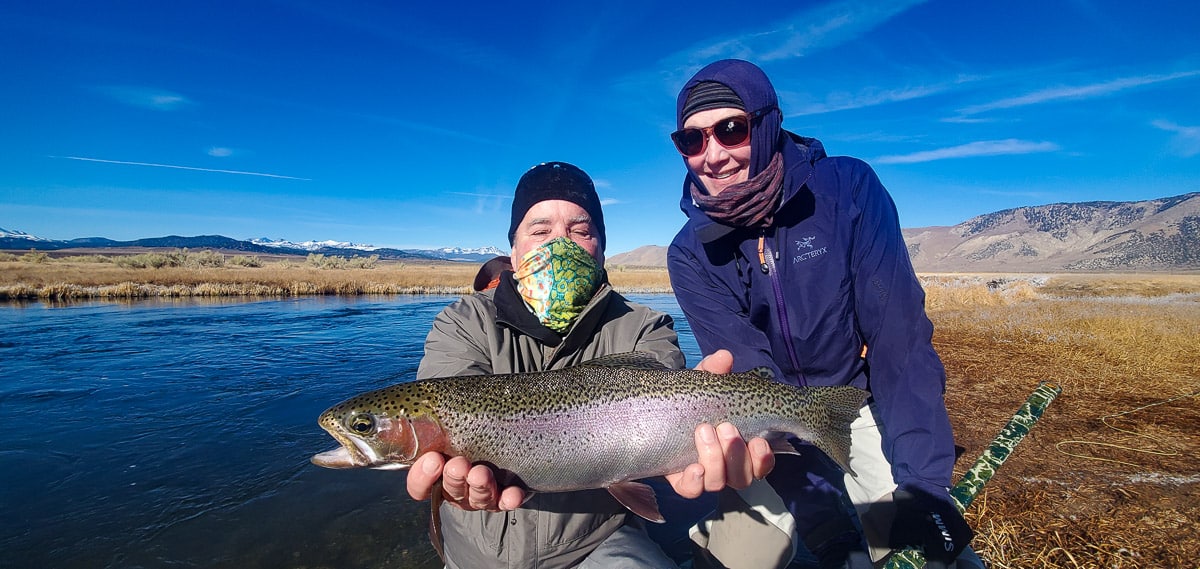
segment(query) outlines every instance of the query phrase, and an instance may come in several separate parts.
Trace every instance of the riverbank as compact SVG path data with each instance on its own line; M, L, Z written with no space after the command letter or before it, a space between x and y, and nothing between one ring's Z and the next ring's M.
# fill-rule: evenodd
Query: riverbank
M39 252L16 253L0 252L0 301L43 300L131 299L157 297L217 297L226 296L281 297L313 295L418 294L469 294L479 264L439 261L404 262L367 257L346 258L326 255L263 257L226 252L177 250L151 251L130 254L50 255ZM1117 273L1109 274L1004 275L996 274L936 274L920 275L932 305L949 297L954 302L972 302L962 294L973 294L975 284L994 290L1009 282L1023 283L1019 290L1050 296L1089 297L1126 295L1152 297L1180 294L1200 294L1200 274L1151 274ZM622 293L670 293L672 289L665 268L635 266L607 265L611 285Z
M134 263L120 258L99 256L51 258L45 256L17 257L0 261L0 300L48 300L129 299L157 297L210 297L227 296L282 297L313 295L418 294L468 294L479 266L471 263L441 262L398 262L366 258L358 261L320 256L271 260L226 255L224 260L192 254L193 258L173 264ZM634 293L670 293L669 281L665 269L608 267L610 280L619 291Z

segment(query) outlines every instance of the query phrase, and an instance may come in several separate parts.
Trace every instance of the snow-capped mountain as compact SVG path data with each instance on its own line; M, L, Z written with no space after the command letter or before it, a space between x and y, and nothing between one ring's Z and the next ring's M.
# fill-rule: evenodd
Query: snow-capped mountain
M70 248L135 247L148 248L176 248L209 249L291 255L303 255L309 253L344 256L376 255L383 259L427 259L479 263L497 256L507 256L508 252L491 246L471 248L457 247L445 247L437 249L399 249L333 240L295 242L281 239L259 238L242 240L216 235L194 236L190 237L174 236L141 239L130 241L119 241L98 237L63 240L44 239L24 232L0 228L0 250L58 250Z
M264 237L250 239L249 242L259 245L271 247L291 249L299 249L311 251L317 251L328 248L343 249L353 249L367 251L372 251L380 248L373 245L352 243L352 242L330 240L318 241L312 240L301 242L294 242L281 239L272 239Z
M477 248L445 247L426 252L447 260L473 260L490 259L491 257L508 255L508 251L504 251L492 246Z
M50 241L46 239L28 234L20 231L11 231L0 227L0 238L23 239L31 241Z
M370 252L388 250L387 248L344 241L328 240L319 241L315 240L296 242L280 239L272 239L263 237L248 240L257 245L283 249L304 250L314 252L333 250L354 250ZM436 249L420 250L404 250L410 253L438 259L458 261L483 261L496 256L508 255L507 251L503 251L495 247L488 246L475 248L453 247L444 247Z

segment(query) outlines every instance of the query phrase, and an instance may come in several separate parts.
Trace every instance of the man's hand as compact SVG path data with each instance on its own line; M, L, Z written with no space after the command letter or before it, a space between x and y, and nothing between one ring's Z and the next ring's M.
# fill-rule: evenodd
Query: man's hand
M428 452L418 458L408 472L407 489L411 497L417 500L429 499L434 491L440 491L446 500L465 510L482 510L495 511L514 510L525 501L525 492L519 487L499 488L491 469L483 465L472 466L464 457L454 457L448 460L438 452ZM440 488L434 488L440 477L442 483Z
M773 469L775 459L766 440L756 437L747 443L733 424L723 423L714 427L708 424L700 424L694 433L699 459L679 473L667 475L666 478L678 494L686 498L697 498L705 491L716 492L727 486L740 489L748 487L754 479L762 479ZM727 350L720 350L704 358L695 369L720 374L730 373L732 367L732 356Z

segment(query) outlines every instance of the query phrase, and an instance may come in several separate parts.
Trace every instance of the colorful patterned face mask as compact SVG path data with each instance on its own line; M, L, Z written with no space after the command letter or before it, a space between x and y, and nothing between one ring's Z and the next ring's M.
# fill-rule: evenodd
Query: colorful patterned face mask
M581 313L598 288L603 276L603 272L589 253L569 238L559 237L526 254L519 262L514 274L520 294L542 324L559 333L563 333Z

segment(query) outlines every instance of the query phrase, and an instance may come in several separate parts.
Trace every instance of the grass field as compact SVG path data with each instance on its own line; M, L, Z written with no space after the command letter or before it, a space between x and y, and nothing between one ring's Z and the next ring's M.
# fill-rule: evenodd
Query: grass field
M222 259L202 253L179 253L177 264L148 267L125 261L132 256L109 256L95 255L52 258L45 255L0 254L0 300L65 300L205 296L272 296L394 294L469 294L478 266L470 263L376 261L372 263L330 263L331 257L264 259L225 254ZM664 270L609 267L610 280L618 290L642 292L669 292L669 283ZM232 262L249 258L254 266Z
M955 469L960 474L968 468L1041 380L1057 381L1064 391L975 502L966 516L978 534L973 545L992 568L1196 567L1200 552L1200 419L1200 275L937 275L921 275L927 294L927 310L935 325L935 344L947 369L947 403L959 446L966 448ZM223 265L135 268L92 258L49 259L11 255L0 259L0 300L128 299L148 296L451 293L468 293L477 267L469 264L376 262L365 268L322 268L299 259ZM669 292L665 270L610 267L610 280L619 291Z
M1200 277L1161 275L1059 275L1047 278L925 276L928 311L936 326L935 344L948 372L947 401L958 444L966 448L955 469L962 474L1041 380L1058 382L1064 391L968 511L968 520L976 530L975 548L992 568L1061 567L1196 567L1200 552L1200 409Z

